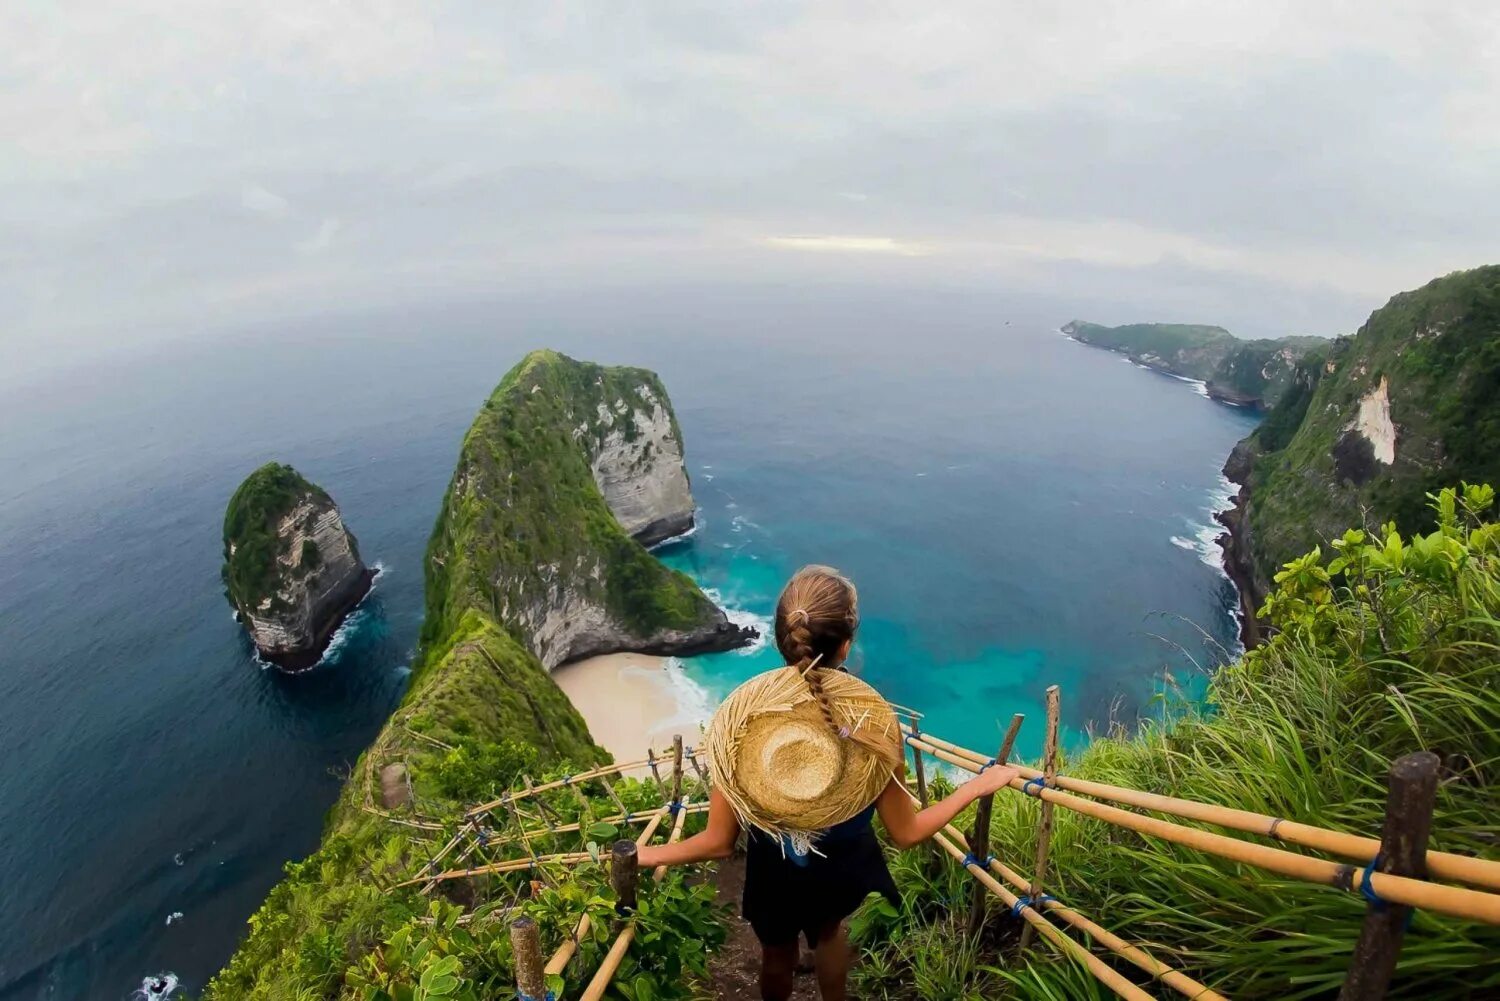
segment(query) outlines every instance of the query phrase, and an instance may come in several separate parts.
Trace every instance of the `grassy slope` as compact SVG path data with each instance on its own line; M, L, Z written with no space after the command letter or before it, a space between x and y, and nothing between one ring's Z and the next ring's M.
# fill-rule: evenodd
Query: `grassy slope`
M266 597L274 593L278 572L277 561L282 544L277 535L277 524L302 498L310 494L322 501L332 503L325 491L308 481L289 465L270 462L252 472L235 491L227 507L223 527L223 549L225 561L221 575L230 599L237 607L254 608Z
M1378 525L1391 518L1408 531L1430 525L1425 494L1456 480L1500 482L1500 265L1451 274L1414 291L1402 293L1374 313L1354 337L1333 343L1324 358L1310 361L1296 381L1305 389L1288 395L1250 440L1262 454L1255 464L1250 485L1250 522L1258 570L1266 580L1279 565L1354 524ZM1378 385L1383 376L1389 379L1391 417L1398 429L1395 463L1361 486L1341 479L1335 470L1334 445L1358 411L1359 400Z
M1059 769L1073 776L1261 812L1340 830L1378 834L1383 816L1386 772L1392 759L1417 749L1436 750L1446 763L1433 830L1432 847L1497 859L1500 847L1500 525L1418 543L1371 539L1365 567L1342 587L1308 568L1283 585L1276 617L1281 633L1213 678L1207 713L1188 705L1132 736L1101 739ZM1344 975L1365 909L1360 896L1293 880L1137 835L1058 808L1047 890L1118 934L1145 944L1173 966L1238 1000L1332 997ZM857 922L867 954L862 997L1031 998L1111 997L1087 975L1038 948L1025 961L1013 953L1007 931L970 949L956 930L967 910L967 875L930 855L901 853L892 862L907 897L902 914L869 903ZM1408 936L1393 997L1468 998L1500 993L1500 929L1419 912ZM995 802L994 852L1022 873L1031 872L1038 808L1036 800L1006 793ZM1016 923L996 916L991 931Z
M409 690L395 714L358 763L328 819L323 844L313 856L287 866L287 875L249 922L249 936L206 992L208 999L361 997L349 975L398 931L417 927L429 904L408 889L388 893L382 888L414 872L434 851L433 834L392 823L366 809L380 804L379 771L392 762L407 764L421 815L455 822L465 807L510 787L522 772L557 776L607 759L575 710L501 613L534 579L538 566L568 560L604 561L609 599L642 626L678 622L711 606L689 579L666 570L620 530L604 506L573 428L595 416L594 398L634 398L635 387L646 384L662 401L667 398L654 374L638 369L607 369L536 351L504 377L465 437L460 459L426 554L428 612ZM502 983L510 975L501 943L465 954L465 971L475 984ZM626 785L624 794L650 801L655 791ZM505 578L516 590L491 591L484 581ZM612 591L639 582L640 593L629 598Z

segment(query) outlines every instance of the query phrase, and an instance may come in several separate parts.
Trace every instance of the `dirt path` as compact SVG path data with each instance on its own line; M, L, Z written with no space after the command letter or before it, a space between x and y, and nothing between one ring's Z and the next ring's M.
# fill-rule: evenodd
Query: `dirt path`
M720 863L715 877L717 900L731 908L728 938L715 955L712 965L712 980L716 997L722 1001L756 1001L760 998L759 975L761 951L759 942L749 925L740 918L739 911L744 879L745 861L742 854ZM798 969L792 1001L817 1001L818 995L815 979L807 962L811 958L804 953L804 962Z

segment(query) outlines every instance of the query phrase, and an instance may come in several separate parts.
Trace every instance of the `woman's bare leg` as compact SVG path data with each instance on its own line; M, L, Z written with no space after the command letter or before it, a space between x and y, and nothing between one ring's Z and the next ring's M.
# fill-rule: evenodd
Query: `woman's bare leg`
M795 939L789 943L763 946L760 986L762 1001L787 1001L792 995L794 972L799 953L800 943Z
M819 930L814 952L815 966L822 1001L845 1001L847 981L851 957L844 922L838 921Z

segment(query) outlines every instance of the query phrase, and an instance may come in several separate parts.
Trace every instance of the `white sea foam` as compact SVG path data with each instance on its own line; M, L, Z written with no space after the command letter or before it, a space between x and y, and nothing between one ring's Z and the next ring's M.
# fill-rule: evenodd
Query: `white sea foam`
M373 574L369 590L356 606L344 619L329 640L328 644L319 660L306 670L311 670L332 663L340 656L343 649L365 621L372 613L368 607L369 597L374 594L381 580L392 571L383 561L378 561L370 567ZM252 658L263 670L280 668L260 657L258 650L252 654Z
M182 920L184 916L183 912L175 911L168 915L166 919L165 924L169 926L178 921Z
M668 537L657 542L648 547L648 551L653 551L689 539L698 532L702 524L701 508L695 510L694 517L694 523L685 531L676 535Z
M743 628L755 628L758 637L750 644L735 652L744 655L753 654L764 648L769 641L773 626L772 619L732 605L725 601L721 592L713 588L705 588L703 593L722 609L730 622Z
M1174 535L1170 538L1170 542L1177 547L1190 551L1196 551L1196 546L1194 541Z
M143 978L141 986L132 994L132 998L141 1001L162 1001L168 997L177 989L179 982L177 975L171 972L163 972ZM161 985L158 990L157 983Z

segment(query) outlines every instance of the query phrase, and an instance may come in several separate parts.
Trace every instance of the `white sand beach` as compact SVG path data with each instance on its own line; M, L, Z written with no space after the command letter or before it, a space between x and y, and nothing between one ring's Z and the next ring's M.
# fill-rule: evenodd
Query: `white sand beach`
M673 733L681 733L688 744L697 744L701 725L712 711L690 689L674 681L668 671L670 658L634 653L618 653L590 658L554 669L553 678L583 716L595 740L621 762L644 758L646 749L669 750Z

